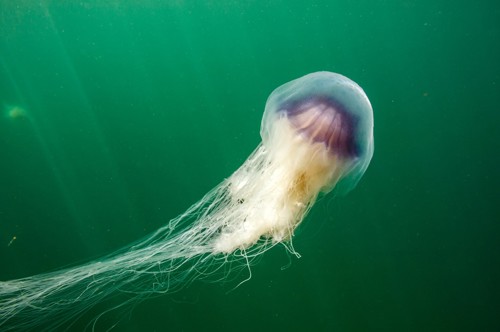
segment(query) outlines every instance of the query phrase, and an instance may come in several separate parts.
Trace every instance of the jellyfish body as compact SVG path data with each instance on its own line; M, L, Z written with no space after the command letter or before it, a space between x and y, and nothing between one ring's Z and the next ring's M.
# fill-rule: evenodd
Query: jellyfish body
M228 253L238 249L245 249L257 242L263 236L269 238L276 243L289 240L320 192L326 193L335 188L337 193L344 194L355 186L367 168L373 154L373 114L371 105L365 93L356 83L344 76L328 72L316 72L280 86L271 94L267 101L261 127L262 144L243 166L229 179L234 198L243 203L231 210L242 210L239 218L224 229L215 250Z
M261 128L262 142L239 169L182 214L144 239L102 259L72 268L15 280L0 282L0 330L55 328L73 319L96 303L116 292L124 292L137 295L130 300L141 299L149 294L171 292L180 289L195 279L226 278L233 271L250 266L251 260L281 242L294 253L291 241L295 229L302 221L320 193L326 193L332 190L342 194L354 187L368 166L373 153L373 118L371 106L364 92L356 83L341 75L327 72L310 74L279 87L270 96L267 102Z
M14 105L12 105L4 107L4 111L5 115L8 119L14 120L21 119L25 119L29 118L28 112L23 108L24 107Z

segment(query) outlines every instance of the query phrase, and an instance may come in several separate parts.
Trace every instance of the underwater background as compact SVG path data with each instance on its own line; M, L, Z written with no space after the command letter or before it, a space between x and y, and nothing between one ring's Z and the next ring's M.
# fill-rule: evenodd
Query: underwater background
M292 243L302 258L290 257L283 246L277 246L252 267L252 279L233 289L249 275L244 270L238 280L210 283L196 282L178 293L156 297L129 308L108 313L99 320L95 330L140 331L500 331L500 200L499 189L500 135L500 4L494 1L145 1L0 1L0 255L0 281L24 277L96 259L149 234L179 214L237 169L260 142L259 129L266 99L277 86L313 71L327 70L344 74L362 86L373 104L375 124L375 155L359 186L345 197L323 196L297 231ZM72 328L83 331L89 320L110 307L104 303L94 308Z

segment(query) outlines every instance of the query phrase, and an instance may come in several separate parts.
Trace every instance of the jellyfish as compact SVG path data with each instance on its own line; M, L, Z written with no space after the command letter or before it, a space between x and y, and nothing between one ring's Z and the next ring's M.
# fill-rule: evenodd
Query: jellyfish
M361 87L347 77L332 72L316 72L291 81L273 91L267 101L261 125L261 142L239 169L213 189L181 215L171 220L151 235L105 257L79 266L19 279L0 282L0 330L54 329L69 324L94 305L118 293L130 294L126 302L134 302L155 294L176 292L196 280L223 280L240 277L239 271L248 269L251 276L251 263L263 253L278 244L282 244L292 253L298 255L293 248L292 239L295 231L319 196L332 191L336 194L344 194L354 188L367 168L373 155L373 114L371 104ZM90 323L97 324L99 316Z
M5 117L12 120L21 119L26 119L29 117L28 113L23 107L15 105L11 105L4 107L4 109Z

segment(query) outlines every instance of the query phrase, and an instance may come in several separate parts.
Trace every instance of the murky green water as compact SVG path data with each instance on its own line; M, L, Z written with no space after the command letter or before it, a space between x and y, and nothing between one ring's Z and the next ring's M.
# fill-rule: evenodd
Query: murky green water
M183 291L145 301L132 310L106 314L95 329L101 331L116 323L116 331L498 331L500 259L498 191L500 64L500 8L495 2L399 1L252 2L204 1L144 1L137 5L123 1L76 3L19 1L0 4L0 274L0 280L20 278L99 257L148 234L178 215L223 179L233 173L259 143L260 120L267 96L275 87L310 72L325 70L342 73L360 84L371 99L375 117L375 156L359 186L345 198L325 197L317 204L294 238L294 247L303 257L289 257L281 246L267 253L252 270L252 279L231 292L236 283L195 283ZM91 318L107 309L105 303L91 310ZM86 320L73 328L83 330Z

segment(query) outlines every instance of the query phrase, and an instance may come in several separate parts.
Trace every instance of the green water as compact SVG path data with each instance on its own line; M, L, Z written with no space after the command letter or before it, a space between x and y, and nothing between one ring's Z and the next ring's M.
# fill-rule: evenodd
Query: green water
M96 328L99 332L116 323L118 331L499 331L500 235L499 187L500 7L495 1L324 1L246 1L148 1L64 2L4 1L0 2L0 254L0 280L20 278L97 258L144 236L185 210L223 179L233 173L259 143L260 120L267 96L275 87L312 71L327 70L344 74L362 85L372 102L375 120L375 156L359 186L345 198L326 197L318 202L293 239L301 258L289 257L281 246L269 251L252 270L252 279L230 292L237 283L195 283L181 292L144 301L132 310L107 314ZM104 303L90 312L90 319L108 308ZM73 330L82 330L87 322L79 322Z

